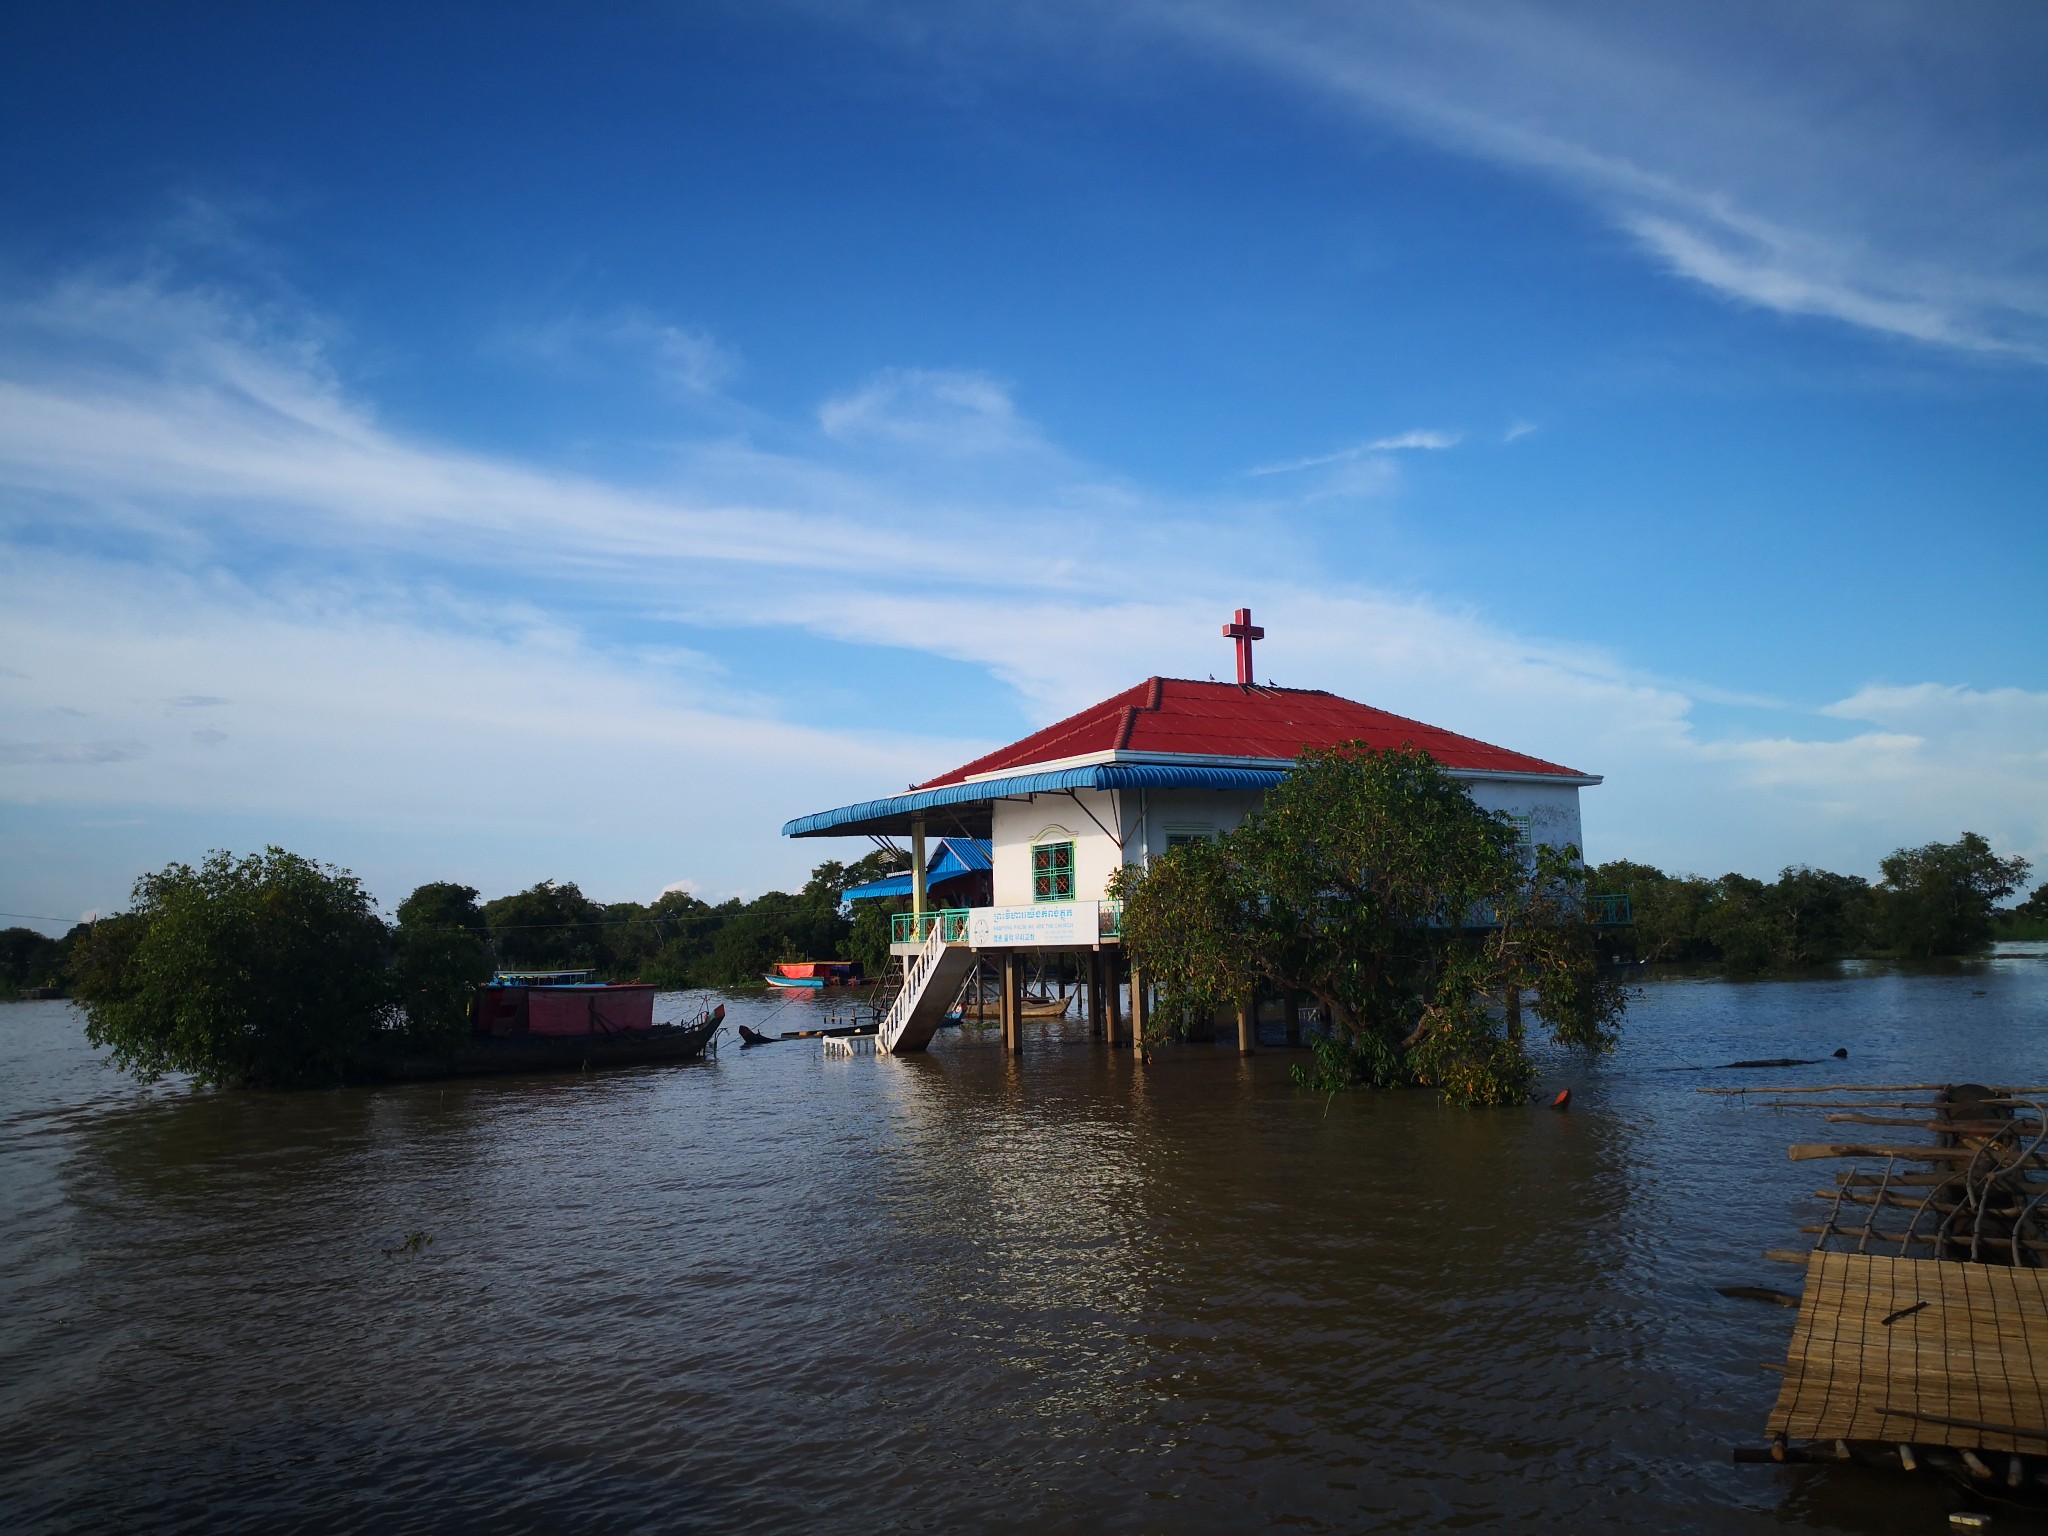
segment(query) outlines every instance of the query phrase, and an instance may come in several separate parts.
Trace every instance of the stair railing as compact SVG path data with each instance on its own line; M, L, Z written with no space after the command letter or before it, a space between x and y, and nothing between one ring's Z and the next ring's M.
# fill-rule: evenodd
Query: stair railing
M878 1045L883 1052L890 1053L907 1029L912 1014L926 987L940 956L947 946L946 925L942 922L933 924L921 950L913 960L903 986L878 1031Z

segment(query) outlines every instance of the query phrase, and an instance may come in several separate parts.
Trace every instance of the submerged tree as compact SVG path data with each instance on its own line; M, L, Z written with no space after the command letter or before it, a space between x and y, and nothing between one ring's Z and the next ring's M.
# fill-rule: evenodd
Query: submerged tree
M206 1084L297 1085L338 1080L383 1026L391 1008L391 984L385 961L388 931L356 876L273 847L242 859L215 851L196 868L179 862L136 881L131 912L98 924L76 945L75 992L87 1014L87 1040L110 1051L116 1065L148 1080L179 1070Z
M1315 997L1327 1026L1310 1080L1323 1087L1430 1084L1461 1104L1521 1102L1533 1079L1517 1003L1523 992L1553 1039L1598 1051L1612 1045L1626 996L1601 970L1585 906L1585 874L1574 850L1539 849L1531 866L1507 820L1478 808L1467 789L1419 750L1380 751L1354 745L1307 752L1251 819L1218 841L1185 843L1148 867L1120 871L1114 891L1125 899L1124 944L1160 990L1159 1028L1172 1027L1244 997L1260 984Z
M1967 831L1955 842L1898 850L1880 863L1884 875L1879 912L1884 934L1895 953L1916 957L1962 954L1982 947L1991 940L1995 905L2021 888L2031 867L2023 857L2000 858L1982 835Z

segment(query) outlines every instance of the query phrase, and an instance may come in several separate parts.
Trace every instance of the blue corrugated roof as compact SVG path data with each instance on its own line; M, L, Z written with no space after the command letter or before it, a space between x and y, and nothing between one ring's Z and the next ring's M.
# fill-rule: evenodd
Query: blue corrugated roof
M859 803L794 819L783 826L783 835L796 837L907 830L908 819L919 813L946 807L991 802L998 799L1079 789L1201 788L1263 791L1282 781L1287 770L1113 763L1037 772L907 793Z
M988 839L956 837L941 838L946 859L957 862L959 867L954 873L992 871L992 842Z
M901 873L846 888L841 894L842 901L851 901L895 897L907 897L913 894L913 882L910 873Z
M927 862L927 883L931 885L965 874L992 870L992 844L986 839L947 837L937 839L937 849ZM842 894L842 900L859 900L912 895L912 877L907 871L846 889Z

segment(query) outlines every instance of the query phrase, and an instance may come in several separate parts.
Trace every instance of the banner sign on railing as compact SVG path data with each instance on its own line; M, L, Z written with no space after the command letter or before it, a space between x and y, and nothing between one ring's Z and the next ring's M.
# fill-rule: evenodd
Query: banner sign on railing
M978 948L1041 947L1093 948L1100 939L1098 903L1090 901L971 909L967 936L969 944Z

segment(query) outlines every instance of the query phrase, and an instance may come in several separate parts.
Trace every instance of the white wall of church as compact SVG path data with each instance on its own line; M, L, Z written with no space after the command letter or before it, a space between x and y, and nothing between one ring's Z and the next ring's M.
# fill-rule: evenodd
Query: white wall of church
M1113 833L1117 826L1112 794L1083 790L1073 797L1065 794L1037 795L1028 800L1000 800L992 806L993 901L997 906L1030 905L1033 901L1032 849L1041 843L1071 841L1075 844L1075 900L1099 900L1123 856Z
M1536 843L1556 847L1572 846L1584 851L1577 786L1525 781L1467 780L1476 804L1486 810L1529 817L1531 838Z
M993 900L999 906L1033 904L1032 849L1042 843L1072 841L1075 845L1075 900L1103 900L1110 877L1121 862L1139 863L1164 853L1172 837L1194 833L1216 836L1237 827L1260 802L1259 794L1235 791L1163 790L1083 791L996 802L992 808ZM1554 846L1582 846L1577 786L1513 781L1478 780L1468 782L1476 804L1485 809L1529 818L1532 840Z

